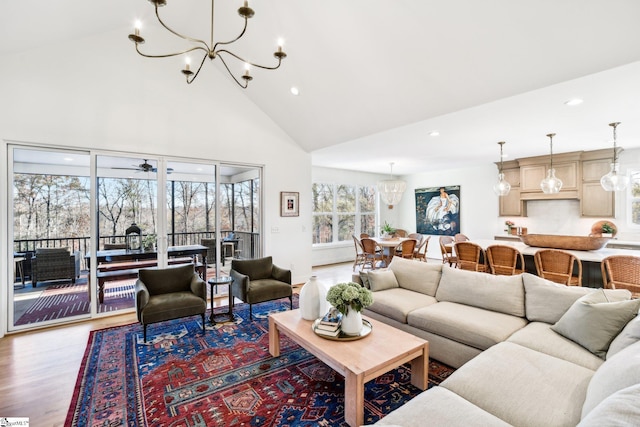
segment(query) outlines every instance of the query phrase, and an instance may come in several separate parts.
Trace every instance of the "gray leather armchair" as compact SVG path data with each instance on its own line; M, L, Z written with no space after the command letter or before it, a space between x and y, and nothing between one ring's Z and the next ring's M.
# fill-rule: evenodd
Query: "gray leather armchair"
M137 319L143 325L144 333L144 339L146 343L147 324L194 315L201 315L204 334L205 330L205 314L207 306L207 297L206 284L195 271L193 264L186 264L164 269L151 268L139 270L139 278L135 285Z
M292 300L291 271L279 267L273 264L271 256L262 258L246 260L232 260L230 274L232 279L231 290L233 296L249 304L250 310L250 318L252 321L252 304L259 303L287 297L290 299L290 307L293 308Z

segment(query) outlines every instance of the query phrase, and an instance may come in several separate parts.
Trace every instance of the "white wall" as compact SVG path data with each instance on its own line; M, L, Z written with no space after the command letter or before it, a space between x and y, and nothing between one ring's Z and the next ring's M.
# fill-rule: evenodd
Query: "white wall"
M416 231L416 219L415 190L421 188L460 185L460 231L471 238L480 239L492 238L496 232L496 218L498 214L498 199L492 189L494 182L497 178L497 171L495 165L489 164L477 167L434 172L427 172L403 177L407 182L407 190L398 207L400 212L398 227L413 231ZM439 236L432 236L427 249L427 257L441 259L438 241Z
M310 217L311 156L303 150L250 101L231 79L211 64L206 64L194 84L187 85L179 71L181 67L178 60L145 59L136 54L121 30L86 39L73 41L59 46L2 57L0 73L0 139L4 141L24 141L52 146L102 149L264 165L264 254L273 256L275 262L283 267L293 267L293 282L305 282L311 272ZM301 194L300 217L280 218L280 191L295 191ZM3 238L1 243L3 271L7 272L7 239ZM2 184L2 200L9 209L6 186ZM2 296L6 295L6 281L2 279ZM3 175L6 176L6 163L2 161Z

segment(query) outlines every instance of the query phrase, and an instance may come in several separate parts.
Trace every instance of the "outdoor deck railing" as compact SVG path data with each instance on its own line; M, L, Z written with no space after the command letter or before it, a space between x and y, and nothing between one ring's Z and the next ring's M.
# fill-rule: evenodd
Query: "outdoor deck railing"
M91 250L90 237L60 237L58 238L36 239L20 239L14 240L14 253L20 253L35 252L35 248L46 247L44 248L68 247L71 252L79 251L83 254L87 253ZM237 249L241 258L251 259L259 256L260 240L260 234L241 231L234 231L234 236L238 241ZM201 239L206 238L215 238L215 232L187 232L183 233L168 234L168 241L170 246L200 244ZM107 236L99 238L99 247L103 248L105 243L125 243L126 239L125 235L118 235L116 236ZM233 231L225 230L220 232L222 239L227 236Z

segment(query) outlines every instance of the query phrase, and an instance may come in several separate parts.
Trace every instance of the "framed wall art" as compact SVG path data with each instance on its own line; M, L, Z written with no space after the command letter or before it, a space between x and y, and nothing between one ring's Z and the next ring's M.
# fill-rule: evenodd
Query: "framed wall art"
M416 205L416 218L417 232L421 234L434 235L448 235L452 236L460 232L460 185L456 186L448 186L421 188L415 190Z
M299 216L299 192L281 192L281 217L295 217Z

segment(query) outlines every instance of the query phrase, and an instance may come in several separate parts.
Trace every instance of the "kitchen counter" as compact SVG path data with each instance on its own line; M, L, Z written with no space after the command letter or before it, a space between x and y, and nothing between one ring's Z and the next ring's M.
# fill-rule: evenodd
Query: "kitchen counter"
M607 244L605 248L610 249L623 249L640 251L640 241L628 241L615 239L611 239ZM521 242L520 236L514 235L505 235L495 235L494 238L497 241L505 242L503 241ZM639 254L635 256L640 256Z
M616 247L606 247L602 249L593 251L565 250L563 251L573 254L576 258L582 262L583 278L583 286L600 288L604 286L601 271L601 261L605 258L612 255L627 255L640 257L640 244L637 242L620 242L613 239L611 243L618 243L639 249L620 249ZM526 271L536 275L535 264L533 260L533 255L539 250L544 248L528 246L518 239L495 239L497 240L484 239L470 240L479 245L484 249L491 245L505 245L512 246L519 250L525 257ZM497 237L511 237L506 235Z

